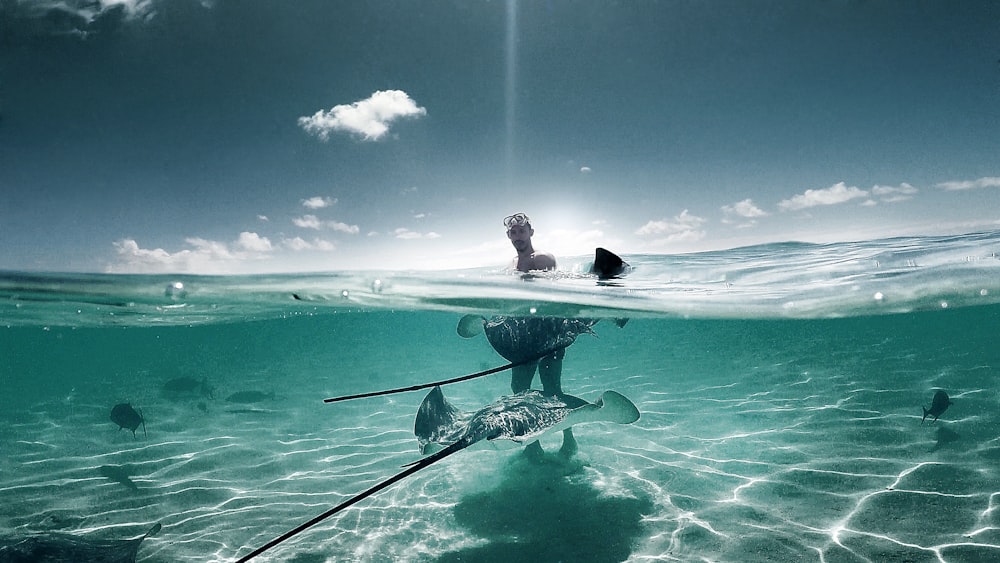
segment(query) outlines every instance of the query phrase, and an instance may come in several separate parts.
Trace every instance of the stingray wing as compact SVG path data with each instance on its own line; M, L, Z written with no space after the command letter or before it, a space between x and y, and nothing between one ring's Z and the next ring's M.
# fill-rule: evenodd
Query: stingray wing
M595 403L590 403L569 395L560 396L564 403L568 403L566 410L557 420L553 419L551 424L541 425L534 431L526 434L516 440L520 442L534 440L548 434L564 430L579 424L595 422L609 422L621 424L630 424L636 422L641 415L633 402L623 395L617 392L609 390L604 392Z

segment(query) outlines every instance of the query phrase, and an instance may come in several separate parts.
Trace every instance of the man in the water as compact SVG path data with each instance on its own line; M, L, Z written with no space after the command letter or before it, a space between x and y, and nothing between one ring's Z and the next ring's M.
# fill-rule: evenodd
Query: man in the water
M523 213L516 213L504 219L507 235L517 253L511 263L511 268L523 272L535 270L556 270L556 260L552 254L534 250L531 238L534 233L529 217ZM565 347L543 358L512 368L511 389L515 393L530 389L536 368L543 387L543 393L547 395L562 394L561 381L562 366ZM559 453L566 458L571 457L577 450L577 444L570 428L563 431L563 442ZM540 458L543 452L539 443L535 440L525 450L530 457ZM547 335L538 334L529 336L544 339Z

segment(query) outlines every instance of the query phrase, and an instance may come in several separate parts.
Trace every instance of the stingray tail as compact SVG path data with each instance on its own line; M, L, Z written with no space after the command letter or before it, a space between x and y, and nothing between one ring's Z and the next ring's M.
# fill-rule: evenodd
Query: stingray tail
M271 548L281 543L353 505L419 471L453 453L459 451L462 447L451 449L453 445L433 455L404 466L406 469L384 480L364 491L352 497L323 513L307 521L277 537L246 555L238 559L236 563L242 563L251 559Z
M439 381L398 388L329 398L323 399L324 403L330 403L356 399L373 397L419 390L468 380L493 374L538 360L547 356L566 346L562 346L544 351L540 354L527 359L509 363L501 366L466 375Z
M929 411L925 408L927 407L922 407L923 412L923 416L921 422L922 425L923 423L929 414Z

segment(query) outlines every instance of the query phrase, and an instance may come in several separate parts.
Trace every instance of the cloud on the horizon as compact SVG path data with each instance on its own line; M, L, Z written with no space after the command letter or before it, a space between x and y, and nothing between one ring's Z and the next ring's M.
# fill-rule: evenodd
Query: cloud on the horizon
M752 199L748 198L739 202L729 205L722 206L723 217L722 222L726 224L735 224L740 228L750 227L756 224L756 219L770 215L755 205Z
M848 186L842 181L830 187L823 189L807 189L804 193L796 195L789 199L779 201L778 208L782 211L795 211L820 206L835 205L847 202L855 199L868 197L868 192L852 186Z
M424 239L434 239L441 238L441 235L435 232L420 233L406 228L398 228L393 231L393 235L396 238L405 240Z
M1000 177L984 177L976 180L966 181L950 181L937 184L938 188L948 191L959 191L975 189L990 188L1000 188Z
M351 234L357 234L361 231L358 225L350 225L342 222L326 220L322 220L314 215L307 214L301 217L294 218L292 221L295 226L302 228L316 230L329 230Z
M707 235L701 228L706 222L704 218L690 214L685 208L680 214L669 220L667 219L650 221L635 231L635 234L644 237L652 237L655 244L662 244L683 241L687 242L700 240Z
M882 202L889 203L896 203L912 199L914 194L918 193L918 189L905 182L896 187L876 185L871 190L871 195L877 198Z
M305 131L325 141L329 139L331 133L341 131L359 135L366 141L377 141L388 133L391 123L402 117L418 117L426 114L426 109L417 105L406 92L399 90L375 91L369 98L352 103L337 105L328 111L319 110L311 116L299 117L298 123Z
M268 238L260 236L256 233L243 231L233 243L208 240L198 237L190 237L184 240L189 247L175 252L170 252L161 248L151 249L144 249L133 239L124 239L114 243L118 261L106 267L109 273L168 273L227 274L241 271L244 264L269 258L274 248Z

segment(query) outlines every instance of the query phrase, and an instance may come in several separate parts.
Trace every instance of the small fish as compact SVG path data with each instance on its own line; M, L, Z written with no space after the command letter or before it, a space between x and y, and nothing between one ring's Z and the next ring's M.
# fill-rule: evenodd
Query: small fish
M232 394L226 398L226 402L248 404L257 403L269 400L275 400L275 392L265 393L258 391L243 391Z
M933 421L937 421L938 417L945 412L952 403L947 393L942 390L938 390L933 397L930 409L923 407L923 417L921 422L923 423L928 416L933 416Z
M141 424L144 430L144 436L146 436L146 430L144 418L141 413L136 411L129 403L120 403L113 407L110 415L110 419L119 426L119 430L127 428L133 432L134 439L137 428Z

